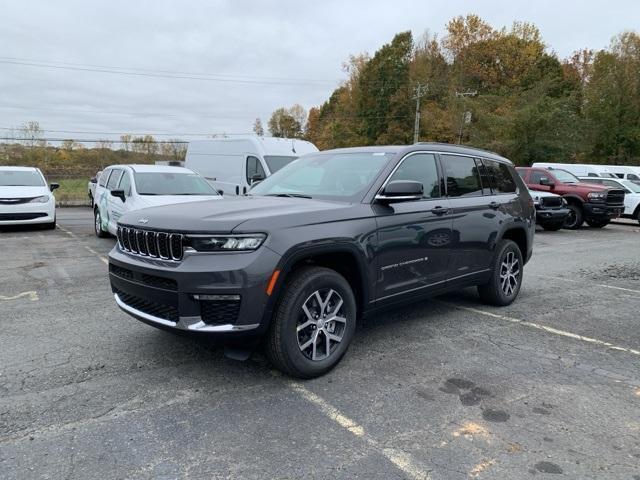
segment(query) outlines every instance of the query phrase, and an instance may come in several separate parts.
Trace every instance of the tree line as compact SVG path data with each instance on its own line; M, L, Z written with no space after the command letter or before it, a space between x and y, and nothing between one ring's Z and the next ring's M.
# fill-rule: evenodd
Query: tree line
M448 24L443 38L427 33L415 41L410 31L399 33L371 56L366 54L353 55L343 67L348 77L321 106L311 108L305 118L301 106L275 110L268 123L269 131L275 136L306 138L322 149L364 145L413 143L417 94L420 102L419 140L467 144L495 151L523 165L538 161L640 164L640 36L635 32L623 32L615 37L608 48L597 51L585 49L576 52L568 58L561 59L546 46L537 27L531 23L516 22L509 28L496 29L475 14L453 18Z

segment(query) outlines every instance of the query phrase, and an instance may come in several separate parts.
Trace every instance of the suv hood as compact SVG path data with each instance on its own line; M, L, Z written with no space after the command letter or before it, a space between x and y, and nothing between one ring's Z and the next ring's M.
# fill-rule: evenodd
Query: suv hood
M222 200L223 197L215 195L203 195L199 196L183 195L137 195L136 201L139 206L138 208L145 208L165 205L182 203L206 201L211 200Z
M51 192L47 186L0 186L0 198L29 198L36 197L49 194L50 196Z
M221 201L214 200L175 204L143 209L128 213L122 216L118 223L158 230L198 233L230 233L240 226L242 231L261 231L265 232L275 229L286 228L290 226L347 219L352 204L329 201L300 198L249 196L225 198Z

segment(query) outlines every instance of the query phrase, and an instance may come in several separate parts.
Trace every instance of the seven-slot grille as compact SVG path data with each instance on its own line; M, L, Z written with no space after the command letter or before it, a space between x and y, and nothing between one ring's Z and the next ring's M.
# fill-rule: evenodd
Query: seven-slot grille
M181 260L183 256L183 235L175 233L159 232L128 227L118 226L117 231L118 242L121 249L127 252L139 255L166 260Z
M624 205L624 198L625 194L623 190L609 190L607 194L607 198L606 203L611 206L620 206Z

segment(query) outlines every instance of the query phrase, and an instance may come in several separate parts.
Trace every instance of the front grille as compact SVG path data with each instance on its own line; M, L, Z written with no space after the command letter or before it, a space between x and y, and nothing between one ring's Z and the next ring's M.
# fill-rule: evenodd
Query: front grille
M0 198L0 204L7 205L14 205L28 203L32 200L38 197L30 197L26 198Z
M562 199L563 201L562 197L540 197L540 205L546 208L557 208L562 206L563 204Z
M183 235L174 233L159 232L128 227L118 226L117 231L118 242L121 249L127 252L148 257L179 261L183 256Z
M178 310L175 306L149 301L140 297L128 294L118 289L114 289L114 293L116 293L122 302L133 308L149 315L175 322L178 322L179 318Z
M624 200L625 192L622 190L609 190L607 196L606 202L608 206L624 206Z
M223 301L201 301L201 317L203 322L207 324L232 324L236 322L240 308L240 301L237 300Z
M129 279L133 279L133 273L132 271L118 266L114 264L110 264L109 267L110 272L122 278Z
M0 216L0 221L11 221L30 220L47 216L47 213L2 213Z

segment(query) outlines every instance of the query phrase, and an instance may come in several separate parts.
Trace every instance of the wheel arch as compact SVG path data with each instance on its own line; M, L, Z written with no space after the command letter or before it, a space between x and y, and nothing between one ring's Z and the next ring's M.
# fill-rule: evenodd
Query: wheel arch
M584 205L584 200L580 197L576 195L572 194L566 194L568 195L563 195L563 197L567 202L567 203L576 205L582 207L583 203Z
M527 255L528 251L529 243L527 232L524 226L514 225L507 228L502 234L501 239L511 240L517 245L521 253L522 257L525 263L527 260Z

